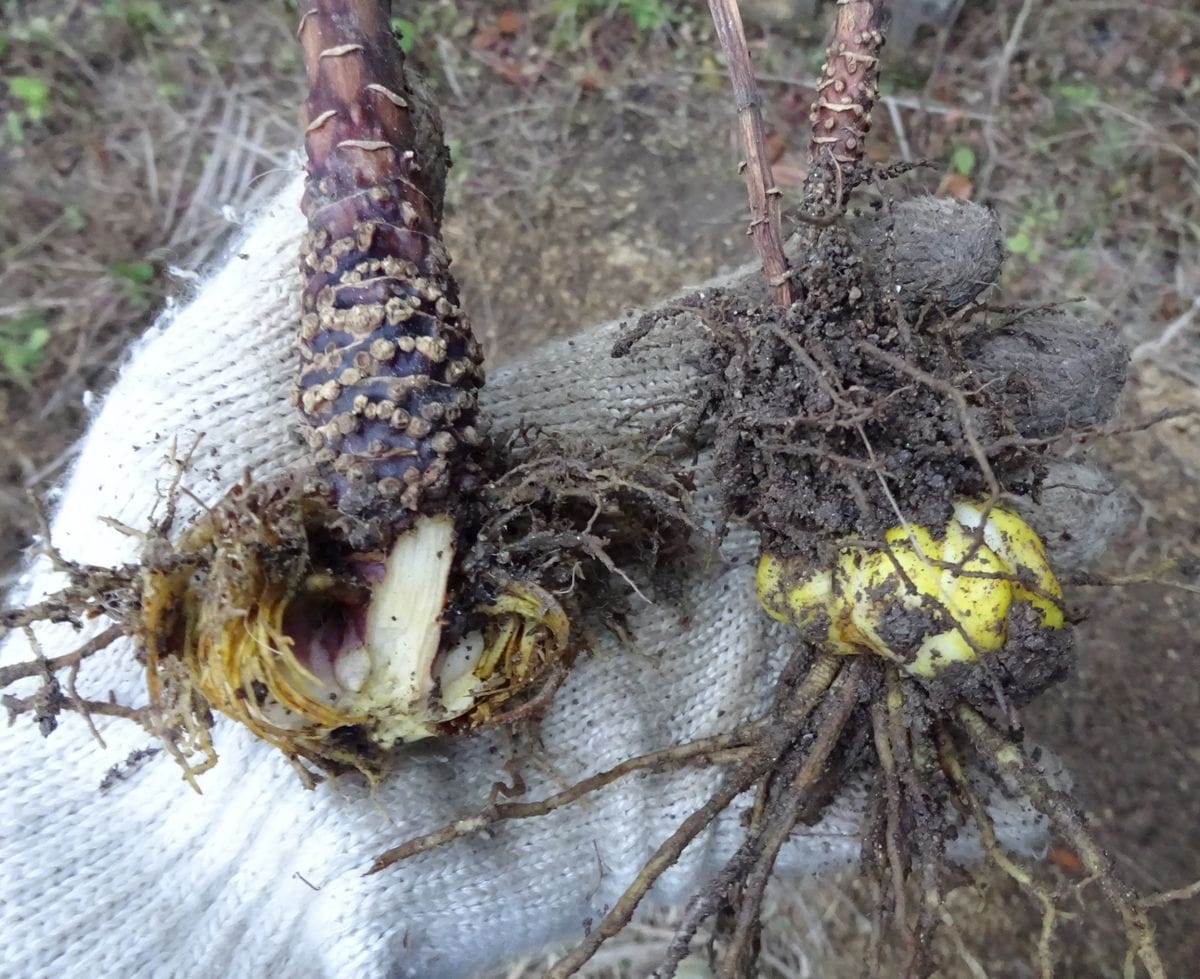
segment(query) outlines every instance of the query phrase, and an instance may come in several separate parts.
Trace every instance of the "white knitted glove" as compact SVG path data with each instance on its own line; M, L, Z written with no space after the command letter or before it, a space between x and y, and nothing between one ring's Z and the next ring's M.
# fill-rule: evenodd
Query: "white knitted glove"
M505 769L492 734L404 747L393 771L373 796L359 778L346 777L307 791L281 753L220 717L212 734L221 762L201 778L202 796L189 790L172 760L160 753L100 790L104 773L152 741L133 724L97 719L104 746L70 713L47 739L24 717L4 731L0 760L0 974L7 976L459 976L564 936L578 936L612 904L649 854L718 783L719 771L633 777L550 816L508 824L364 878L372 859L387 847L479 808ZM136 560L140 544L100 518L143 528L170 475L169 454L204 433L185 483L200 501L212 502L247 469L263 480L302 458L287 393L296 363L298 187L293 185L254 225L248 238L191 304L155 327L139 344L92 426L54 522L54 541L67 558L102 565ZM759 609L752 586L756 539L743 529L730 534L717 561L682 581L677 595L635 609L628 623L629 649L608 632L590 636L592 653L581 657L541 726L546 761L568 782L634 755L730 727L761 709L792 640ZM697 327L656 330L622 360L608 357L618 328L608 324L577 340L551 344L522 364L493 373L482 406L501 433L524 423L606 437L643 438L694 393ZM856 859L862 790L851 790L816 827L799 831L779 865L785 872L809 874ZM735 806L693 845L654 893L663 902L684 900L738 845L740 806ZM77 684L96 697L144 703L143 673L123 642L88 661ZM1036 848L1040 825L1028 809L1009 802L997 817L1009 843ZM73 649L80 638L65 626L40 632L47 656ZM26 599L53 589L56 577L43 570L28 581ZM530 799L559 788L525 766ZM698 506L711 519L716 507L701 466ZM4 663L30 657L19 635L3 650ZM184 520L197 505L181 500Z

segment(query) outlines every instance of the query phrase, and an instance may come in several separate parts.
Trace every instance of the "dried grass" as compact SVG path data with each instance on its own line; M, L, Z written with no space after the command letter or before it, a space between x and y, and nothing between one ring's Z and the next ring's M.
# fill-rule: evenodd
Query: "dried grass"
M168 18L169 33L139 29L94 9L38 1L24 6L21 17L5 25L8 45L0 64L3 77L37 77L49 86L46 118L25 125L23 138L0 140L0 163L7 177L0 189L0 321L41 321L51 330L41 361L24 379L8 373L0 383L0 447L5 463L0 484L0 566L9 570L34 524L25 491L54 483L70 463L73 441L86 419L90 393L107 387L123 350L161 303L184 293L221 250L243 214L279 186L295 146L294 107L301 94L289 24L283 5L193 12ZM2 108L19 113L22 105L10 96Z

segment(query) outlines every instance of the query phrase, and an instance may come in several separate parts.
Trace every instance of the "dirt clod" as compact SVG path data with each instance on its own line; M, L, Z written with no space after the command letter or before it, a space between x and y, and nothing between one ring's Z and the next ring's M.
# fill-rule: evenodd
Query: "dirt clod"
M903 518L935 527L944 524L955 501L985 493L1016 459L1010 452L986 459L981 448L1012 429L1005 405L988 392L967 385L972 369L938 325L946 295L959 304L990 283L999 270L994 222L979 208L921 204L904 212L878 215L867 232L839 227L804 229L797 278L799 300L786 310L762 309L737 326L725 353L726 394L720 416L718 453L731 515L753 521L763 530L765 547L781 553L828 553L827 545L848 535L872 541ZM931 276L928 265L887 260L887 255L923 255L943 263L942 241L956 257L947 275ZM892 286L901 274L925 319L919 327L911 326ZM928 270L924 282L911 278L921 268ZM971 250L960 246L964 238L978 246Z

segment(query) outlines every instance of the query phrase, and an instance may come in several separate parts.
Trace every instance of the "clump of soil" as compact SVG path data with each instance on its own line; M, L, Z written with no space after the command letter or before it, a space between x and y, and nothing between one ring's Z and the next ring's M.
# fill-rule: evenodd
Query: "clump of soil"
M1002 252L999 224L988 209L948 199L916 198L898 203L877 201L864 212L833 224L804 227L789 246L796 300L787 310L767 305L754 293L725 294L714 298L715 314L722 322L714 399L719 400L717 447L729 515L759 526L771 552L826 562L841 539L879 540L886 529L906 521L940 528L957 500L1014 493L1039 497L1048 445L1062 433L1101 426L1112 417L1125 382L1129 351L1118 334L1058 306L1000 310L970 305L1000 277Z
M717 450L729 512L762 528L766 550L828 559L830 545L848 536L875 541L903 519L938 528L946 522L955 501L995 491L1017 464L1019 454L1012 446L988 453L985 449L1015 431L1012 416L992 388L970 385L971 368L945 316L975 297L997 274L994 245L980 249L967 269L955 269L956 288L930 297L928 283L914 283L912 262L899 274L894 226L886 211L874 220L866 246L844 225L805 229L793 262L798 299L789 309L763 308L731 321L726 344ZM919 206L924 222L923 249L943 240L959 265L964 252L956 248L964 224L960 212L935 203ZM933 256L925 267L942 267Z

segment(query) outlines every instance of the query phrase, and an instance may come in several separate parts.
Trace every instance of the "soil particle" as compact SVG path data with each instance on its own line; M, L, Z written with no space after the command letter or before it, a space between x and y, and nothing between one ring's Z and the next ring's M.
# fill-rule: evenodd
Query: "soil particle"
M1011 706L1022 707L1065 677L1074 665L1073 632L1070 628L1048 629L1042 626L1039 612L1028 604L1018 603L1010 610L1008 621L1009 636L1003 648L987 657L985 662L953 664L933 680L925 683L930 705L936 710L947 709L961 700L983 707L996 704L996 689L1003 689L1005 699Z
M900 603L892 603L885 609L879 624L879 636L887 643L888 648L909 659L915 656L918 649L924 640L929 636L945 630L948 626L943 617L924 606L913 608Z

